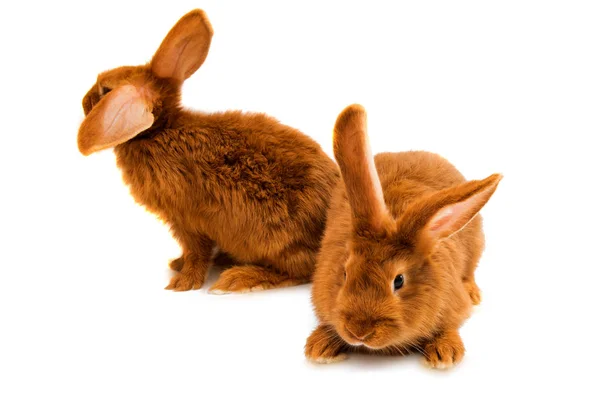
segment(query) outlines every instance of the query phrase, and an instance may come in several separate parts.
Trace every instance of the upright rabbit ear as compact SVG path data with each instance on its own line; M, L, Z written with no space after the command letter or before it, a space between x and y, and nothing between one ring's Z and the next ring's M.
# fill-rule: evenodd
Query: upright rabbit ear
M340 168L345 185L349 202L352 212L354 228L360 230L364 229L377 231L382 228L384 223L390 218L385 203L380 181L376 170L367 135L366 112L362 106L355 104L349 106L338 116L334 130L334 154Z
M202 10L196 9L183 16L168 33L151 61L151 67L154 74L159 77L164 78L172 78L182 81L190 77L203 63L208 53L213 33L209 20Z
M431 249L437 241L450 237L468 224L488 201L496 189L503 175L494 174L483 180L472 181L437 192L430 196L414 203L406 210L399 222L399 231L406 236L416 239L416 243L423 252Z
M149 104L134 85L125 85L114 89L103 97L91 110L81 124L78 135L78 146L81 153L85 155L120 144L134 137L141 132L152 126L154 118Z

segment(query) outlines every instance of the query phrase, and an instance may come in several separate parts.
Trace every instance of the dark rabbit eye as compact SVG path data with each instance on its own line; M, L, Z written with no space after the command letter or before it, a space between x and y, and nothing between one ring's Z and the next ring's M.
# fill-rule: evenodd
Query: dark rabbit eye
M344 275L344 280L346 280L346 272L344 269L343 277Z
M394 280L394 291L398 290L402 287L404 283L404 279L403 275L397 275Z
M109 93L112 89L107 87L102 86L101 89L101 96L103 96Z

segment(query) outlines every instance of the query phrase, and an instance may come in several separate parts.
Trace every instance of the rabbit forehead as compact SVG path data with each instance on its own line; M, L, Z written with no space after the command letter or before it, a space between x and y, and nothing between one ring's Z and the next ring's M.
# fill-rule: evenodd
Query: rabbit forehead
M395 231L391 231L376 237L370 237L366 238L355 235L348 244L349 261L360 266L367 269L376 267L379 269L395 271L404 267L408 264L417 263L421 260L414 247L410 244L405 242L398 236Z
M147 67L139 66L136 67L132 66L123 66L100 73L97 78L97 83L108 87L112 89L116 86L127 84L134 84L137 86L142 86L152 81L152 76Z

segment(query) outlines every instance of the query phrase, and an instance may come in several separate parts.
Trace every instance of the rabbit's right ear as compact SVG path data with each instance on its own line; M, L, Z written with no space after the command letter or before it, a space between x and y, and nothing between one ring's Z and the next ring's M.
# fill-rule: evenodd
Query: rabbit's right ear
M488 201L496 189L502 178L501 174L494 174L483 180L474 180L436 192L429 196L416 201L407 208L402 217L398 222L398 230L405 240L414 242L422 252L427 253L434 247L438 241L448 238L459 231L471 221Z
M182 81L190 77L203 63L208 53L213 33L212 27L203 10L196 9L183 16L168 33L151 61L151 69L156 76L163 78L172 78Z
M352 213L354 229L360 230L364 229L378 231L390 217L385 203L381 185L371 152L367 133L366 112L362 106L355 104L344 109L338 117L334 129L334 154L341 171Z
M78 146L81 153L87 155L100 150L112 147L129 140L150 127L154 122L151 105L134 85L124 85L114 89L103 97L89 112L80 127L78 135Z

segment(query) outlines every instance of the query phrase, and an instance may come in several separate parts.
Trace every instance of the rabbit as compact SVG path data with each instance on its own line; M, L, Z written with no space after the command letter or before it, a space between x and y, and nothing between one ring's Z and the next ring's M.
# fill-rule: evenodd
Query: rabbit
M222 273L208 292L215 293L245 292L308 283L314 270L332 190L340 176L335 164L314 140L264 114L233 111L206 113L184 109L180 101L182 84L202 65L208 53L213 31L204 11L196 9L183 16L168 33L149 63L141 66L125 66L100 73L96 82L83 98L84 119L78 131L78 148L84 156L108 148L114 148L117 163L134 199L169 225L174 237L182 247L182 256L169 264L176 273L165 289L185 291L202 287L215 253L224 254L236 264Z
M355 104L344 109L337 119L334 130L334 153L342 177L333 192L326 228L313 279L312 300L319 324L306 341L305 356L316 363L328 363L344 359L349 352L384 354L406 354L417 351L423 354L425 362L433 368L447 368L459 362L464 354L464 347L458 329L470 314L472 306L480 303L480 291L474 280L474 272L485 245L481 217L477 214L494 192L502 176L496 173L483 180L467 182L458 170L440 155L421 151L382 153L372 157L367 134L366 113L363 107Z

